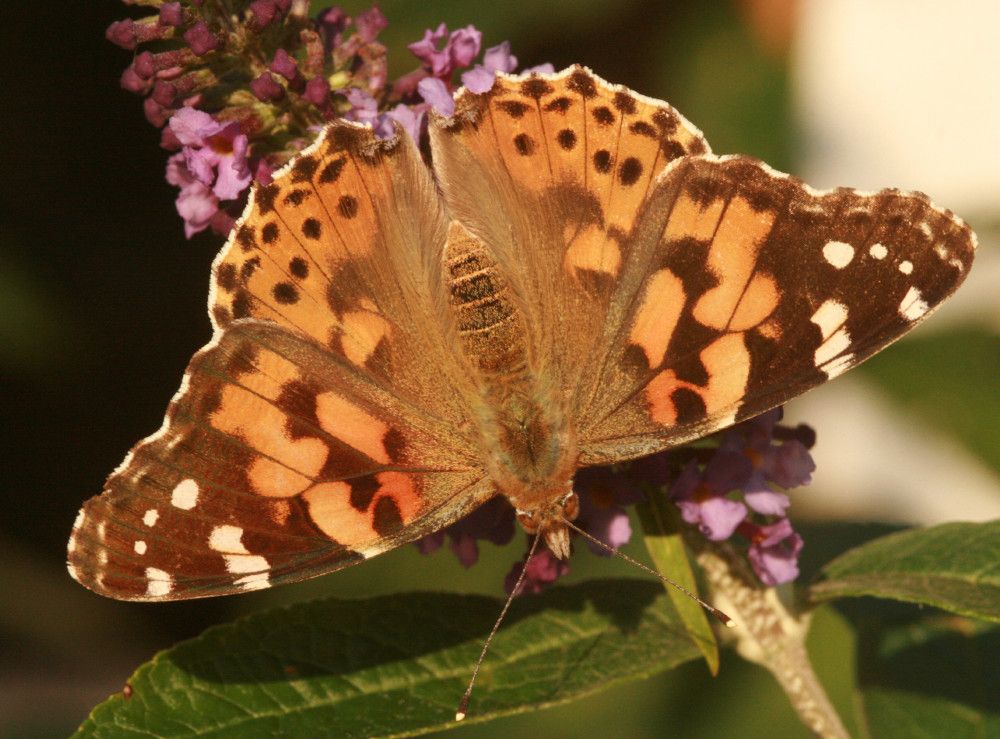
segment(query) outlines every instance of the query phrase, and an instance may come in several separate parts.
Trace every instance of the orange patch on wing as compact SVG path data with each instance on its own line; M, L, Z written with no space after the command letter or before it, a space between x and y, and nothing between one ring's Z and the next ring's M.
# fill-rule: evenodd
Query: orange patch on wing
M687 385L678 380L673 370L664 370L655 376L646 386L645 393L650 415L653 421L664 426L671 426L675 424L677 419L676 409L671 399L671 395L677 388Z
M780 323L774 320L769 320L757 326L757 331L763 336L774 341L779 341L783 333Z
M709 380L702 394L707 412L711 414L729 407L735 408L744 398L749 377L751 358L742 333L731 333L720 337L702 351L699 356L707 371Z
M353 549L362 549L381 537L374 525L374 514L381 499L388 497L394 501L404 525L410 522L420 513L422 506L413 477L407 474L398 472L385 472L376 475L375 479L379 486L366 509L360 511L351 504L351 486L345 482L322 483L307 490L302 496L313 522L330 538Z
M759 249L770 231L776 216L775 211L757 212L745 198L733 197L717 229L709 250L708 267L720 279L720 284L706 292L696 303L693 313L696 320L706 326L724 331L729 328L753 274ZM748 307L745 318L755 315L753 307ZM758 292L766 292L767 288L763 283Z
M321 426L326 432L383 465L392 461L384 443L384 439L389 429L389 425L336 393L326 392L316 397L317 417Z
M388 335L390 327L389 322L379 314L368 310L360 310L345 312L342 317L342 327L341 344L345 355L348 360L357 366L363 366L371 356L377 347L380 341Z
M659 367L685 304L685 293L681 279L668 269L661 269L653 274L647 281L642 297L642 302L636 314L630 335L630 342L641 347L646 356L650 367Z
M567 233L567 241L568 245L564 259L564 263L568 271L575 276L574 270L583 269L606 273L612 276L617 276L621 261L621 254L619 246L614 240L610 239L604 229L596 224L591 224L575 237Z
M263 496L286 497L296 495L311 483L311 479L323 468L329 452L327 445L321 439L306 437L295 439L289 436L286 429L287 415L274 404L284 384L299 377L298 371L290 362L270 352L260 352L255 359L255 370L238 374L237 380L241 385L224 385L218 407L209 417L209 423L218 430L243 439L258 455L251 463L248 474L253 490Z
M761 323L769 317L777 307L780 295L778 287L774 279L769 275L758 273L753 276L746 288L735 309L729 324L730 331L744 331Z
M664 233L666 240L672 241L689 238L701 241L709 241L713 237L721 215L725 206L725 201L721 199L716 200L703 207L687 195L681 194L674 205Z

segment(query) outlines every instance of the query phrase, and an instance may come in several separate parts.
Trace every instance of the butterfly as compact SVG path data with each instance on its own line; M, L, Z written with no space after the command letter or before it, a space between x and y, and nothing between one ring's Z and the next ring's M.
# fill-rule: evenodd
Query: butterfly
M193 358L159 432L138 443L78 516L68 546L68 571L83 585L105 596L148 602L238 593L309 578L352 565L441 529L499 494L511 503L521 524L561 558L570 556L568 521L576 514L573 474L581 467L622 462L667 449L763 412L855 366L921 322L961 283L972 264L976 237L961 220L920 194L886 190L867 195L844 187L821 193L746 156L713 156L702 134L673 108L574 66L555 74L499 75L488 93L458 92L452 117L433 116L429 126L430 167L407 134L380 140L368 126L338 120L266 185L255 185L246 210L214 264L209 306L215 335Z

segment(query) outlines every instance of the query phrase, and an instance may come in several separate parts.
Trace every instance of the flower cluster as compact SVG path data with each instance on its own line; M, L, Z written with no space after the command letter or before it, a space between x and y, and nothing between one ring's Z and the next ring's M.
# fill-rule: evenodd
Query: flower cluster
M644 499L642 488L660 489L677 505L682 519L696 527L710 541L724 541L738 535L746 544L748 558L762 584L771 586L794 580L798 574L797 558L804 543L785 515L790 500L783 491L810 483L815 466L809 452L816 436L806 425L793 428L780 425L781 409L776 409L708 438L705 446L687 447L659 453L626 465L580 469L573 484L580 499L580 513L574 523L614 550L629 542L632 532L626 507ZM497 499L465 519L417 543L424 554L439 548L447 535L462 565L470 566L478 560L477 539L503 544L512 537L514 517L511 507ZM538 548L530 560L516 563L506 577L506 589L510 593L523 569L527 569L521 592L538 592L569 571L569 564L555 558L546 548ZM608 551L587 540L588 549L599 556L610 556ZM488 515L479 519L480 511L489 508ZM497 539L496 531L505 532Z
M339 117L370 123L380 136L393 136L398 123L419 143L426 128L426 113L432 106L445 115L452 113L456 79L477 93L490 88L496 71L513 72L517 64L507 42L486 50L478 64L483 34L472 25L452 31L442 24L408 46L420 63L415 70L389 83L386 47L377 38L388 22L376 6L352 18L336 6L310 17L308 0L238 0L223 4L192 0L173 2L124 0L157 10L153 15L113 22L106 32L107 39L136 54L120 80L125 89L144 96L144 111L149 122L162 130L161 145L171 153L166 170L167 181L179 188L176 204L188 237L206 229L226 235L245 203L247 190L253 180L267 184L274 172L311 141L324 123ZM550 64L535 69L552 72Z

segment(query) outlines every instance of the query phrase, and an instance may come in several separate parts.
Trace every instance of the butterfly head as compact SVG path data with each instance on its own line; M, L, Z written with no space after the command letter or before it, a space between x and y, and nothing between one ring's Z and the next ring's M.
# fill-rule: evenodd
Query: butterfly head
M576 493L571 490L553 503L530 510L516 509L517 520L525 531L530 534L538 534L555 556L562 560L568 559L570 555L570 544L569 529L565 522L574 520L579 512L579 499Z

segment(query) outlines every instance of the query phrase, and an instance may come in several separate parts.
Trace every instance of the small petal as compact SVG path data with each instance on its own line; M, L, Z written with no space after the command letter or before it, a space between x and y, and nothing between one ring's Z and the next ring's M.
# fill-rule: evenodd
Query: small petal
M467 67L480 52L482 33L472 25L470 25L463 29L458 29L452 32L448 40L447 49L452 68Z
M769 526L759 527L753 537L753 541L748 552L748 556L757 575L765 585L773 586L794 580L799 575L798 556L803 546L803 541L800 535L794 531L788 519L782 519Z
M527 68L522 71L523 74L535 73L540 74L554 74L555 72L554 66L550 63L542 63L544 64L537 65L533 67Z
M251 13L253 14L255 26L259 29L263 29L272 23L278 17L279 9L273 0L254 0L249 7Z
M487 71L494 72L503 72L507 73L512 72L516 69L517 63L517 58L511 54L509 41L504 41L500 44L484 51L483 66Z
M747 514L747 507L742 503L719 496L715 496L699 503L692 501L682 501L678 503L683 519L689 523L698 524L701 531L708 539L715 541L722 541L730 538L738 526L745 518Z
M435 111L444 116L451 116L454 112L454 100L445 83L439 79L433 77L429 77L420 81L418 85L418 91L422 98L433 107Z
M505 589L508 594L512 592L522 570L526 570L525 578L517 595L527 593L538 594L548 585L569 572L569 566L567 562L558 559L547 548L535 553L527 565L521 562L516 563L508 573L505 579Z
M788 496L772 490L759 475L754 475L743 489L743 497L748 506L754 511L763 515L769 515L784 516L790 504Z
M396 107L386 113L387 116L401 125L415 142L419 142L421 136L423 123L425 119L426 106L418 106L412 107L402 104L397 104Z
M170 121L170 128L177 140L184 146L203 146L206 137L213 135L223 127L206 112L189 107L183 107L175 112Z
M789 440L777 447L772 449L770 454L765 457L765 470L769 479L785 489L809 484L816 466L806 446L797 440Z
M495 79L495 73L484 68L483 66L478 65L471 70L466 72L461 75L461 79L462 83L470 92L478 94L488 92L493 86Z
M358 34L364 43L371 43L375 41L380 32L388 26L388 22L385 16L377 6L373 6L372 8L358 15L355 21L355 26Z
M628 543L633 535L628 515L623 507L615 506L591 513L584 522L578 523L589 533L615 550ZM611 556L607 550L588 540L587 545L592 552L601 556Z

